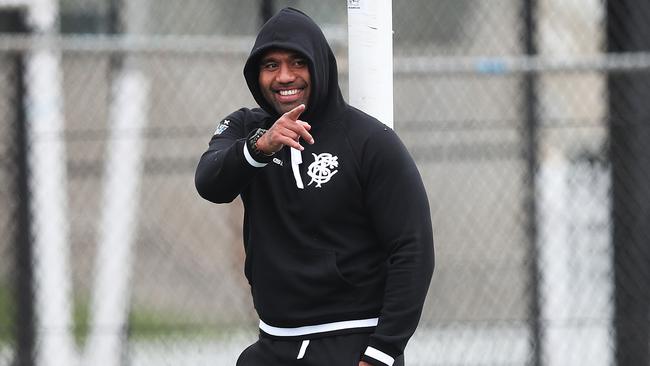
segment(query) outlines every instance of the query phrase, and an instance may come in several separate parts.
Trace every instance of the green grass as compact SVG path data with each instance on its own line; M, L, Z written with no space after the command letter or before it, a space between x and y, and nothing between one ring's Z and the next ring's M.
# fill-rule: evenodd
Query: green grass
M14 295L10 287L0 283L0 343L13 343L14 339L14 320L16 313ZM88 301L75 301L74 314L73 312L74 335L77 343L83 342L88 332Z
M89 301L84 297L75 297L73 313L73 323L74 337L77 345L81 345L84 343L89 331L89 326L88 322L89 318Z
M242 324L226 324L200 323L195 319L191 319L187 316L157 311L144 307L132 308L129 315L129 337L142 340L152 339L169 336L214 337L228 336L233 332L242 329ZM14 314L15 310L13 295L10 287L0 283L0 343L13 343ZM85 343L89 330L90 300L85 297L76 296L74 301L73 320L73 332L76 343L81 346Z
M10 342L13 338L12 332L13 324L13 312L14 306L13 297L9 288L0 282L0 343L5 343Z
M132 310L129 318L130 326L130 338L142 340L153 339L161 337L178 337L219 338L229 338L233 333L240 332L244 329L248 329L249 324L218 322L220 323L201 323L200 320L192 319L185 315L165 313L156 313L146 309L141 308Z
M131 309L128 317L129 327L129 337L140 339L153 339L165 336L191 335L196 336L209 333L214 334L216 327L212 325L198 324L194 322L187 321L183 316L166 312L157 312L147 308L141 307ZM83 345L88 335L89 329L89 316L90 308L88 299L79 299L75 301L74 320L74 335L78 345Z

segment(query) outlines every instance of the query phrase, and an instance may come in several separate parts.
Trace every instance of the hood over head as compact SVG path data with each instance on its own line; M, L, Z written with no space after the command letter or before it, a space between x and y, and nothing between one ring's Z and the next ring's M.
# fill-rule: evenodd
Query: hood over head
M262 56L271 49L283 49L297 52L306 57L309 65L311 94L308 103L307 108L300 118L311 123L328 120L337 115L345 105L338 83L337 64L333 53L322 31L314 21L304 13L291 7L283 9L265 23L259 32L252 50L244 67L244 74L248 87L259 106L272 116L280 115L264 97L259 87L259 63Z

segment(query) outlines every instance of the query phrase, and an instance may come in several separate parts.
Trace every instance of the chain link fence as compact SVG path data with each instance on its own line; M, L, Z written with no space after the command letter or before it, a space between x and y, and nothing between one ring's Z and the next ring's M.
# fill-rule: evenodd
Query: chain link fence
M243 272L242 204L213 205L197 197L193 183L194 169L218 121L236 108L255 105L242 77L242 68L263 17L289 4L305 11L321 25L338 58L342 91L347 94L347 9L344 1L110 0L62 0L38 9L27 1L0 1L0 182L0 365L232 365L241 351L257 337L256 318ZM436 268L421 323L406 352L408 365L649 365L650 297L649 162L650 6L643 2L583 0L415 0L393 3L395 128L416 160L428 190L436 244Z

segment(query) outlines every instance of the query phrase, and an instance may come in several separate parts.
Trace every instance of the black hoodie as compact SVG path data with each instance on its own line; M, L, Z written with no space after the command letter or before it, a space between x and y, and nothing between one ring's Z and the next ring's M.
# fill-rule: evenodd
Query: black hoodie
M268 21L260 31L244 69L244 73L249 89L261 108L237 110L221 121L198 165L195 180L197 189L202 197L216 203L230 202L240 194L244 205L244 244L246 253L245 274L251 287L254 304L260 318L260 330L266 336L310 338L340 332L372 332L364 360L379 365L391 365L393 359L403 353L406 343L416 328L432 274L434 260L431 222L427 196L415 163L395 133L374 118L346 104L339 89L336 60L319 27L305 13L287 7ZM274 155L273 161L267 164L255 161L246 147L246 139L258 128L269 128L278 117L278 112L264 99L258 84L259 60L266 51L277 48L295 51L308 58L312 92L307 107L300 119L310 123L314 145L303 144L305 149L302 153L285 147Z

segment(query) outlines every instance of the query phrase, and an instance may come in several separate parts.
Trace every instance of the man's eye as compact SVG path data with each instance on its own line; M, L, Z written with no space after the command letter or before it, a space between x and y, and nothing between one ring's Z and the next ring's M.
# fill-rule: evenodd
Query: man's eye
M294 65L297 66L305 66L307 65L307 61L304 59L298 59L294 60Z
M277 68L277 63L272 62L269 62L262 64L262 68L264 69L271 70Z

